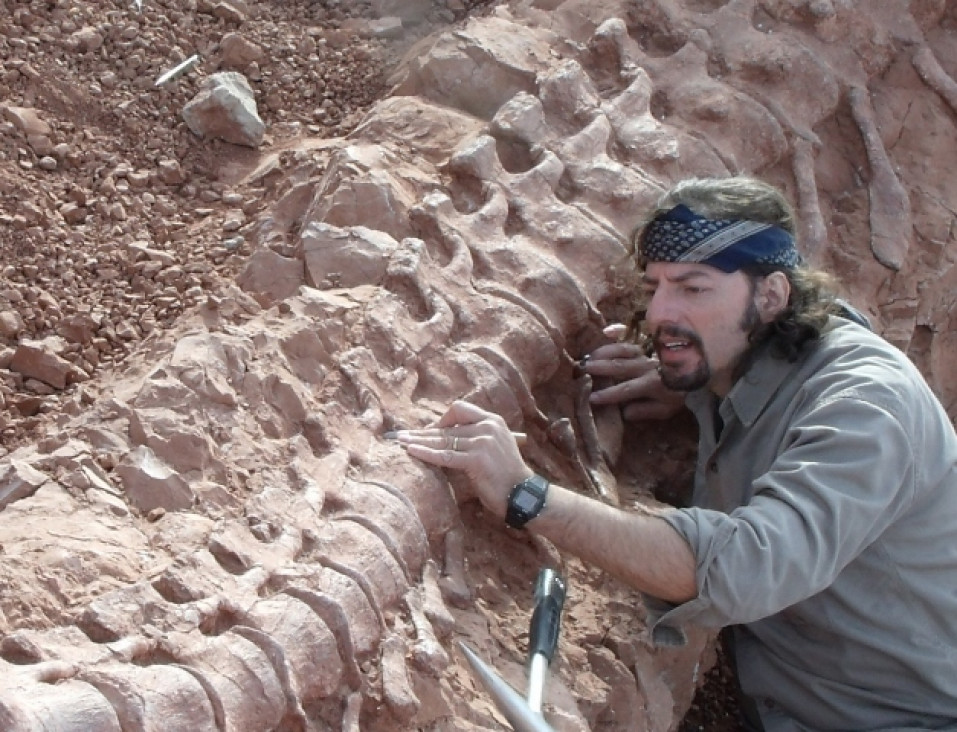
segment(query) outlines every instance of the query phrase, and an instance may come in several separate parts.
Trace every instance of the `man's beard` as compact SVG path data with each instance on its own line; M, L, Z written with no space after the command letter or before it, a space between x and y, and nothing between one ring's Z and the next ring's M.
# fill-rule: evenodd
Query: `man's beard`
M676 327L661 327L655 334L656 350L659 338L664 335L680 338L688 341L691 347L698 351L700 358L699 366L692 372L684 374L669 371L666 367L659 365L658 371L663 385L667 388L675 391L690 392L706 387L710 383L712 376L712 369L705 355L702 342L699 336L692 331ZM739 326L742 331L749 334L753 333L761 323L759 314L752 298L749 298L747 306L739 321ZM735 371L747 356L746 351L735 366Z

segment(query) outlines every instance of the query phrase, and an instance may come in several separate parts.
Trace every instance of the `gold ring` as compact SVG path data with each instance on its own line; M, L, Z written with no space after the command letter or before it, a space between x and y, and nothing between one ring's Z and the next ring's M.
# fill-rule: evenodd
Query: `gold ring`
M452 446L451 448L453 452L457 452L458 437L453 437L452 442Z

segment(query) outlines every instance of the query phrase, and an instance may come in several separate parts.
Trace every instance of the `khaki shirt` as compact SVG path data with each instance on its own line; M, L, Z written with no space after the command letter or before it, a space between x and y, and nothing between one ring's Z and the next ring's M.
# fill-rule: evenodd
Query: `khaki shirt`
M692 393L687 400L700 425L699 452L692 508L671 511L665 519L688 541L696 558L697 598L667 611L652 631L661 639L685 622L711 627L734 626L735 654L742 688L754 701L767 731L957 729L957 435L946 413L917 369L900 351L860 326L834 317L821 340L795 363L762 355L719 404L709 391ZM715 409L725 424L717 440Z

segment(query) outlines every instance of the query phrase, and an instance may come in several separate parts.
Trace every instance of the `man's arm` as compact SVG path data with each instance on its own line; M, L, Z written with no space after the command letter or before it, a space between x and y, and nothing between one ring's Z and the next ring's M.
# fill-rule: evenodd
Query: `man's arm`
M693 599L697 594L694 556L686 540L663 519L650 515L625 511L556 485L551 485L543 512L527 524L527 528L547 538L557 546L617 577L636 589L663 600L677 604Z
M618 577L638 589L663 600L679 603L696 596L695 560L689 545L677 531L661 518L621 510L559 486L550 486L544 511L527 525L529 529L544 536L560 547ZM411 456L437 466L465 471L481 501L491 513L504 521L508 496L514 486L532 474L521 455L512 433L501 417L466 402L455 402L433 429L399 431L396 436Z

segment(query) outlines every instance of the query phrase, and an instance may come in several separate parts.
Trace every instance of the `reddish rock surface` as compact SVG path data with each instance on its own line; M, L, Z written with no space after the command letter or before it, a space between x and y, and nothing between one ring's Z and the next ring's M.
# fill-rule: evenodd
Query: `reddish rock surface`
M692 448L685 426L622 429L616 413L591 413L573 361L601 342L601 326L627 316L629 296L622 260L627 234L660 191L682 176L752 172L785 187L801 212L804 254L843 277L847 297L918 364L957 418L954 204L957 199L957 16L944 0L881 3L574 0L313 2L0 2L0 249L0 556L0 728L26 731L54 719L59 729L500 729L505 724L455 648L464 639L519 689L535 574L546 563L568 576L569 600L545 710L557 730L676 729L712 656L704 633L684 652L655 651L649 646L640 596L549 546L487 522L462 481L414 462L380 433L430 421L453 398L465 397L497 410L530 437L525 454L541 472L639 511L686 486ZM207 77L219 71L240 72L252 87L266 132L258 149L195 136L181 116ZM195 52L198 67L158 88L156 78ZM699 725L719 725L698 708Z

